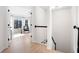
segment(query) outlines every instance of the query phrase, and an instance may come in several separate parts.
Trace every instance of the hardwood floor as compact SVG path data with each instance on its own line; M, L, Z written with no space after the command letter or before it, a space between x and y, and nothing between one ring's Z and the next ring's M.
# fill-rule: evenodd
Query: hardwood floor
M42 45L38 43L32 43L32 53L55 53L57 51L54 50L52 50L50 49L51 50L47 49L48 48L44 45Z
M30 32L29 34L25 34L21 36L13 38L13 39L10 44L10 47L4 50L3 53L56 53L58 51L52 50L46 49L48 48L44 45L38 44L40 43L35 43L31 41Z

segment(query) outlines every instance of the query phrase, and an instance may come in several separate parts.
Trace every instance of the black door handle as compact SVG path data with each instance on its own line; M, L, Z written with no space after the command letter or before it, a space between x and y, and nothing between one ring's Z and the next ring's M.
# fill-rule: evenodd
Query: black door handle
M76 25L72 27L75 29L79 29L79 27L77 27Z

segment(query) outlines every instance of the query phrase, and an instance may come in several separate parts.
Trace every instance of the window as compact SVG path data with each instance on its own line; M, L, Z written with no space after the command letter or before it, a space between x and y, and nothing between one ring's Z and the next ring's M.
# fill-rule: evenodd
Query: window
M22 26L22 21L20 20L14 20L14 28L16 29L17 28L21 28Z

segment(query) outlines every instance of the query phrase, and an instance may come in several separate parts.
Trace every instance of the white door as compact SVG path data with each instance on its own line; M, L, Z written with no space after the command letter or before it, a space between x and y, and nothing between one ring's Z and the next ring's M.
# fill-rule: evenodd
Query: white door
M40 43L45 40L47 39L47 28L45 27L40 27L41 26L47 26L46 14L47 16L45 9L44 9L40 7L36 7L33 9L33 13L32 16L33 14L32 18L33 16L32 23L33 21L32 25L33 29L32 27L32 35L33 39L32 37L33 40L32 41L39 43ZM38 27L34 27L37 26L38 26Z
M52 27L53 27L52 31L53 33L52 32L55 42L56 40L57 50L64 52L73 52L72 48L73 50L73 43L72 45L73 41L73 21L72 12L72 8L70 7L62 7L62 8L54 10L53 10L52 14L54 15L52 15L53 19L52 17L53 22L51 23L53 23Z

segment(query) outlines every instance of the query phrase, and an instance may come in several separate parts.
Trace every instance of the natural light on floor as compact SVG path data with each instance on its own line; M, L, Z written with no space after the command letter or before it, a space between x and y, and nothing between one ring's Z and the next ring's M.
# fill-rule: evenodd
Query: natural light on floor
M15 38L20 36L24 36L26 34L15 34L14 36L13 34L13 38Z

